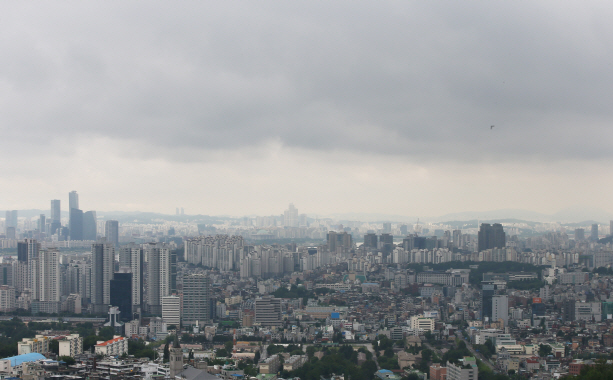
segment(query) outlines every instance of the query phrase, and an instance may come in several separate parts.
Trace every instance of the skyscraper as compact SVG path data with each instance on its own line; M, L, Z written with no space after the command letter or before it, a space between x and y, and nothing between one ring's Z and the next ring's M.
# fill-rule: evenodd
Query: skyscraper
M13 228L16 232L18 221L18 211L16 210L8 210L10 211L6 211L5 224L5 232L7 236L9 228Z
M169 248L162 244L151 243L146 246L147 264L147 291L146 304L148 312L154 314L161 314L162 311L161 306L162 297L170 295L171 279L171 261Z
M592 224L591 228L591 232L590 239L591 241L595 242L599 240L599 233L598 228L599 228L598 224Z
M83 229L83 212L79 208L79 204L78 195L76 191L69 192L69 206L68 210L69 214L69 224L70 236L71 240L82 240L83 234L82 227Z
M110 304L119 308L120 312L120 319L123 321L128 321L132 320L132 274L129 270L129 268L120 268L120 272L114 273L114 278L110 282Z
M289 209L284 212L284 226L289 227L299 227L298 210L292 203L290 203L288 208Z
M42 235L42 233L46 233L46 218L45 214L40 214L38 224L38 230Z
M105 242L98 242L92 245L91 270L91 302L96 313L102 313L106 312L110 303L110 282L113 278L114 268L114 246Z
M491 225L487 223L482 223L478 235L478 251L480 252L484 250L496 248L504 248L506 244L506 237L502 225L498 223Z
M51 200L50 221L49 234L52 235L56 234L61 227L61 213L60 200Z
M107 242L117 247L119 238L118 233L119 235L118 226L118 221L116 220L108 220L105 224L105 235Z
M83 226L82 224L83 232L83 240L88 240L97 241L97 220L95 211L88 211L83 214Z
M201 325L201 326L208 322L210 315L210 304L209 300L210 288L210 281L207 275L201 274L192 274L184 277L183 280L183 300L182 321L183 325L193 325L197 323Z
M71 208L70 211L69 229L70 233L70 240L83 240L83 214L82 210L75 208Z
M364 235L364 246L370 248L378 248L378 238L376 234L374 233L368 233Z
M69 210L74 208L77 209L79 208L79 199L78 195L76 191L71 191L69 194Z

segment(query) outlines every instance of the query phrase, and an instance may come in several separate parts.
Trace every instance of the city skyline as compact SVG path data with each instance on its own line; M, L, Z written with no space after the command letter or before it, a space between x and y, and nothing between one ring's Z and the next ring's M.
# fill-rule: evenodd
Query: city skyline
M7 37L0 44L9 58L0 64L3 101L0 110L0 133L6 145L0 156L7 164L0 168L1 210L44 208L41 200L60 199L66 204L65 193L73 189L89 196L83 209L170 212L178 206L195 215L265 215L292 202L310 214L375 213L426 217L473 210L524 209L549 215L570 206L613 211L613 203L601 190L611 187L611 110L606 101L613 75L607 64L613 51L610 35L613 12L608 2L589 1L579 4L478 2L469 4L380 2L376 4L347 2L291 4L275 1L236 7L229 4L188 4L184 8L131 1L120 4L27 3L5 2L0 9L7 16L0 29Z

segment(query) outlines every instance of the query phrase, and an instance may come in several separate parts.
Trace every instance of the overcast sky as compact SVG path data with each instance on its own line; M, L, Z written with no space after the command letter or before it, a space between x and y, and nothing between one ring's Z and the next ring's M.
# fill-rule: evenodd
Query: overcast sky
M49 208L49 199L61 199L65 210L69 190L79 191L82 209L171 212L183 206L186 213L218 215L279 214L293 201L301 213L322 215L349 212L434 216L453 212L521 208L549 214L572 205L613 210L613 2L511 1L351 1L177 1L66 1L62 2L6 1L0 2L0 158L0 209Z

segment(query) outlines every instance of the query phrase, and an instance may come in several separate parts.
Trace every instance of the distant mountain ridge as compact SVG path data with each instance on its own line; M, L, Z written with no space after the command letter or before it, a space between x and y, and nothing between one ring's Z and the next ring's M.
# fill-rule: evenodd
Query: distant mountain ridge
M451 213L436 217L419 217L420 221L425 223L432 222L448 224L469 223L477 221L482 222L525 223L548 223L557 222L570 227L577 226L583 226L595 223L602 224L608 224L613 218L613 213L601 209L587 208L577 206L567 208L550 215L522 209L503 209L477 212L471 211ZM143 221L161 219L181 221L190 220L201 220L208 223L220 220L236 219L229 216L221 215L217 216L211 215L179 215L150 212L130 211L97 211L97 216L107 219L114 219L124 222L136 220ZM394 214L350 212L324 215L320 214L309 214L309 218L318 219L333 219L341 222L352 221L371 222L375 223L388 222L412 224L416 223L418 217ZM31 218L44 214L49 218L50 210L30 209L28 210L18 210L18 216ZM62 217L68 217L68 211L62 211ZM4 217L6 211L0 211L0 218Z

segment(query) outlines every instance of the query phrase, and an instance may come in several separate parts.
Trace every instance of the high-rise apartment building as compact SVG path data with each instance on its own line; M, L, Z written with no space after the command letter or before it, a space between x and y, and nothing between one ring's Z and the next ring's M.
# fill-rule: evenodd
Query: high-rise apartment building
M113 245L104 242L97 242L92 245L91 270L91 301L95 313L101 313L106 312L110 303L110 282L113 278L114 270L114 258L115 254Z
M162 310L161 305L162 297L170 295L171 281L171 258L170 249L166 246L162 244L151 243L146 246L145 251L147 258L147 285L146 308L149 313L156 314L161 314Z
M484 250L496 248L504 248L506 244L506 236L503 229L502 225L498 223L491 225L487 223L483 223L480 227L478 234L478 251L480 252Z
M38 276L39 288L37 300L38 301L37 310L35 310L35 302L32 303L33 312L40 312L55 313L59 312L61 291L60 286L61 283L59 261L59 251L54 249L40 250L38 259L39 265L38 264L39 271Z
M119 243L119 227L118 229L119 224L117 220L108 220L105 224L105 235L107 242L117 247Z
M183 277L183 298L182 319L183 325L193 325L198 324L202 326L210 320L210 303L209 299L210 289L210 279L205 274L192 274Z

